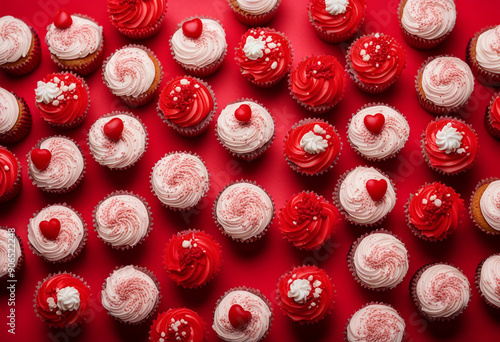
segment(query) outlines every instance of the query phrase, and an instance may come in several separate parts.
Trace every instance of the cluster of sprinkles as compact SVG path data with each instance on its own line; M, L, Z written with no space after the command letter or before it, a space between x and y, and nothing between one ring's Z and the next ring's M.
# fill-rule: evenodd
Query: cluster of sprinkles
M393 38L379 33L375 33L369 41L365 42L360 51L359 50L359 54L363 61L367 62L377 68L388 60L392 58L391 51L389 47L393 40ZM397 54L394 58L398 58Z
M165 163L164 168L155 168L160 171L159 175L164 183L170 187L175 187L177 191L182 189L178 185L183 185L182 190L184 195L186 196L199 189L201 184L205 183L205 176L200 174L198 170L199 170L197 157L189 155L188 157L180 154L173 154L162 160Z
M452 153L462 154L466 152L469 148L469 146L461 147L462 145L463 136L466 135L464 131L460 132L454 127L453 127L451 122L448 122L443 128L436 133L436 138L441 139L441 137L448 138L444 140L443 144L436 140L436 144L441 151L445 151L446 154ZM471 154L468 151L467 156Z
M275 70L278 66L278 64L282 56L281 42L277 42L273 41L273 37L271 35L267 36L265 31L258 31L254 29L250 30L250 31L243 49L246 57L245 61L252 60L256 60L260 58L264 58L264 61L270 63L269 70Z
M303 222L312 220L315 221L322 218L326 218L327 216L326 212L323 209L323 207L320 202L321 198L313 193L307 193L297 202L294 208L297 212L297 217L296 221L292 221L294 225L302 224Z
M160 334L159 342L180 341L189 341L191 334L191 329L188 322L182 318L178 320L171 318L170 323L167 328L166 332L162 331Z
M443 25L443 11L449 12L453 9L449 5L447 0L418 0L411 3L410 11L415 19L420 30L423 30L428 27L437 27Z
M315 123L313 130L309 131L303 135L300 142L300 146L306 153L311 154L316 154L324 152L329 146L332 146L331 136L330 127L325 127L328 131L319 125Z
M435 69L430 72L430 80L431 84L437 87L446 86L453 83L458 87L464 87L466 84L466 73L460 68L458 66L455 61L451 60L447 58L441 58L436 61ZM438 73L432 72L436 69L438 69ZM441 97L444 95L440 95Z
M463 280L455 276L449 276L444 273L438 273L432 280L429 287L426 288L425 295L430 297L429 299L434 302L443 303L451 305L462 297L461 291L463 290L464 286Z
M270 210L267 204L262 200L260 195L253 189L246 186L242 186L237 184L230 188L226 195L228 205L221 211L222 216L227 217L245 218L245 227L253 227L260 226L264 217L264 213Z
M457 194L445 185L440 183L434 183L434 191L429 193L425 196L421 196L420 191L414 195L417 197L423 197L420 202L424 205L423 210L426 214L430 221L434 221L444 214L449 216L448 209L452 206L454 202Z
M384 341L391 341L394 335L400 334L400 327L398 318L395 315L373 307L368 307L365 315L360 318L361 323L357 331L358 335L365 336L369 342Z
M181 267L185 267L188 266L194 268L193 261L196 260L205 255L206 251L199 247L193 234L190 234L184 238L182 242L181 246L178 251L179 253L179 262Z
M490 44L489 46L491 50L495 52L500 56L500 26L497 26L494 30L495 38Z
M326 79L330 79L334 78L334 67L333 62L328 61L326 62L319 61L314 62L314 58L309 58L306 67L306 74L308 78L312 78L319 79L321 78Z
M296 303L300 304L305 305L309 302L308 309L310 309L318 305L314 300L318 301L323 290L319 287L323 284L320 280L314 279L313 275L310 275L307 279L301 278L297 278L297 274L292 274L291 278L288 280L289 290L287 294L288 298L293 299ZM304 297L297 295L296 289L300 289L304 293Z
M79 301L80 297L78 290L74 287L68 286L69 287L57 288L55 290L56 298L49 296L46 301L50 311L56 310L56 315L60 316L66 311L73 311L78 309L80 305ZM78 301L74 303L70 307L66 307L60 304L59 298L67 295L72 296L78 296Z
M184 111L190 108L197 97L196 91L200 88L199 83L193 79L182 78L178 81L173 83L173 88L167 96L165 101L168 106L174 108Z
M52 76L48 82L39 81L37 82L36 97L36 102L38 103L42 102L47 104L50 103L56 107L62 104L63 105L68 102L77 100L78 96L76 90L76 83L69 81L68 82L69 76L65 75L63 81L57 76Z
M405 263L405 258L400 254L395 246L383 247L375 244L368 255L363 255L363 259L366 265L372 269L377 270L383 270L387 276L391 276L395 269L396 269Z

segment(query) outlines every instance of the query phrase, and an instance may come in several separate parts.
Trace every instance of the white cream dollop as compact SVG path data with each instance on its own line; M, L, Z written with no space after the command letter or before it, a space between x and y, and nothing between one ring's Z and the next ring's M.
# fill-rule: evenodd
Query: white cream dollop
M333 15L336 15L345 13L349 4L349 0L325 0L325 3L326 11Z
M266 42L262 40L262 37L258 37L257 39L251 36L248 36L245 43L243 50L245 54L246 57L251 60L255 60L259 58L263 57L263 50L264 50L266 46Z
M447 123L441 130L436 133L436 145L438 146L439 150L443 151L447 154L453 153L457 152L460 153L459 149L461 145L461 142L463 137L461 133L454 127L453 128L451 123Z
M73 287L70 286L59 289L57 293L57 308L62 311L73 311L78 309L80 305L80 296L78 290Z
M307 297L308 297L312 289L310 282L306 279L295 279L290 285L290 289L287 294L289 298L293 298L295 302L300 303L298 304L303 304L307 301Z
M48 82L38 81L37 83L37 87L35 91L36 98L35 99L37 103L42 103L48 104L57 99L58 96L62 94L62 90L58 86L58 85L52 82Z
M313 131L310 131L303 135L300 142L300 147L306 152L310 154L317 154L325 151L328 146L328 141L322 136L317 134L324 134L327 132L318 125L314 125Z

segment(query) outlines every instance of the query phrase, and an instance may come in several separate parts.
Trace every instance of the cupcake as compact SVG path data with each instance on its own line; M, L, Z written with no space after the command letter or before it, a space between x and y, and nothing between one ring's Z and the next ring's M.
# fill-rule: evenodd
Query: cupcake
M444 321L453 319L462 313L469 303L471 294L471 288L468 279L460 270L453 266L441 263L427 265L418 270L411 280L411 296L417 308L424 317L431 321Z
M166 155L155 164L150 177L151 189L165 207L174 210L189 210L198 204L202 197L204 197L208 191L210 184L209 174L202 159L194 154L183 152L173 152Z
M291 73L289 80L289 87L293 98L302 106L309 111L320 114L330 110L343 99L345 84L345 70L335 57L328 55L323 55L315 56L313 55L301 61Z
M323 319L332 312L334 302L333 300L335 293L334 287L329 277L325 271L314 266L295 267L292 271L282 276L278 283L278 303L283 313L296 322L302 323L315 323Z
M201 342L205 341L206 324L200 316L195 312L186 308L173 308L158 315L156 319L154 320L149 333L149 342Z
M361 286L368 289L382 291L394 288L402 282L408 271L409 265L409 257L408 252L403 242L386 230L380 229L364 235L356 240L351 247L348 257L348 262L349 268L355 279Z
M202 18L194 17L185 20L180 24L170 40L171 51L175 61L190 74L194 76L201 77L208 76L216 72L221 65L227 52L227 45L225 32L219 21L208 18Z
M347 132L347 136L350 144L357 153L367 160L379 161L388 159L396 156L399 151L403 148L409 137L410 131L410 127L405 117L397 110L384 104L369 104L364 106L356 113L352 117L348 125Z
M241 99L226 106L221 112L217 120L216 129L216 136L220 143L234 156L249 161L257 158L263 154L271 145L275 136L275 125L274 120L267 109L260 104L249 99Z
M16 233L14 228L0 227L0 281L10 278L14 278L16 273L21 269L24 259L24 253L22 241Z
M20 192L22 185L22 179L21 166L15 155L8 150L4 147L0 145L0 203L3 203L12 199Z
M166 123L181 135L186 136L194 136L199 135L207 130L217 108L215 97L211 87L205 82L199 79L188 76L180 76L171 80L162 90L160 96L157 109L160 116L163 120Z
M132 2L128 1L114 0L108 0L107 6L107 10L112 24L119 32L128 37L134 39L142 39L150 37L159 31L163 21L167 8L167 0L141 0Z
M242 180L228 184L218 195L213 206L213 216L216 224L222 233L239 242L252 242L261 238L268 230L274 216L274 203L270 195L261 187L247 181Z
M469 42L466 52L466 60L470 66L473 73L477 80L486 85L493 86L500 86L500 25L483 28L477 33L475 35Z
M405 335L405 321L393 307L386 304L373 302L364 306L353 314L346 325L345 334L345 340L348 342L368 342L373 341L396 342L402 342Z
M267 23L275 16L280 4L281 0L228 0L229 4L235 15L238 20L243 24L255 27L263 24Z
M115 249L122 250L134 247L142 243L149 234L153 227L153 221L151 215L151 211L145 199L132 193L124 191L115 191L109 195L96 206L93 214L94 222L94 226L99 238L106 244Z
M328 124L327 122L320 119L303 119L294 125L291 130L287 133L284 143L284 152L286 161L293 170L303 175L319 175L330 169L336 162L340 154L342 146L340 137L334 127Z
M375 33L360 37L352 43L347 52L346 60L349 74L356 85L365 92L375 94L383 92L390 88L397 80L406 66L406 54L404 49L401 44L392 37L382 33Z
M498 235L500 234L500 208L498 204L500 196L500 181L496 178L491 178L480 181L471 197L470 214L472 220L476 226L487 234Z
M396 201L396 195L395 188L392 181L384 174L380 171L372 167L364 166L360 166L348 171L339 178L335 191L334 197L337 207L351 223L363 226L372 226L380 224L393 209Z
M494 254L483 260L479 265L476 272L476 286L480 295L487 304L495 308L500 308L500 255Z
M15 143L25 138L30 132L32 124L32 119L30 110L24 99L0 87L0 144L8 144Z
M86 117L90 104L90 96L87 83L81 78L70 72L61 72L47 75L42 81L38 81L35 91L35 103L40 112L41 117L49 124L62 129L69 129L80 125Z
M258 342L264 339L267 335L272 323L272 311L270 302L258 290L243 288L233 288L225 293L217 303L214 312L214 318L212 327L220 339L224 341L253 341Z
M425 240L434 242L444 240L456 230L461 222L461 219L465 210L464 201L454 189L439 182L434 182L426 184L416 191L415 194L411 194L406 206L406 215L408 224L413 233L417 236Z
M86 243L87 237L87 227L80 214L68 205L64 203L60 204L49 205L34 215L30 220L28 226L28 235L29 245L34 254L41 257L47 261L53 263L60 263L70 261L79 255Z
M253 84L262 87L271 87L281 81L291 68L293 57L292 47L288 39L281 33L269 28L252 28L243 35L236 50L235 60L238 65L243 76Z
M486 109L484 120L484 124L487 131L491 136L497 139L500 139L500 93L495 93L489 105Z
M435 47L445 40L454 28L457 14L455 6L454 0L401 0L398 12L398 17L403 36L409 45L417 49L429 49Z
M82 181L85 171L85 160L80 148L74 141L69 138L61 136L53 136L40 140L37 144L28 154L28 174L34 184L40 189L46 192L57 193L65 193L74 189Z
M51 54L52 59L59 68L72 71L84 76L89 74L98 69L102 62L103 58L103 28L99 25L93 19L81 14L77 14L71 15L67 10L59 10L54 17L54 22L47 27L47 32L45 40Z
M339 43L347 40L353 37L358 30L364 19L366 10L366 0L309 0L308 11L310 21L317 35L326 42L335 43Z
M128 112L113 112L99 118L91 127L88 134L88 144L92 155L98 163L111 169L122 170L132 167L142 156L147 148L148 136L146 128L139 118Z
M170 278L179 285L185 288L194 288L202 286L208 282L219 272L222 261L222 250L220 245L209 235L202 231L194 230L185 230L171 237L165 249L163 257L163 265Z
M304 191L289 198L279 213L279 227L283 237L293 244L296 248L307 250L314 250L318 249L328 240L335 231L340 220L339 214L335 206L329 202L324 197L312 192L308 192Z
M431 57L424 62L416 77L416 84L417 96L420 104L424 109L433 114L447 114L456 112L463 108L467 103L474 89L474 78L470 68L467 64L460 59L452 56L438 56L436 57Z
M113 271L105 281L101 293L101 303L110 316L114 317L119 322L133 325L140 324L144 322L153 315L159 304L161 296L158 281L151 272L144 268L132 265L120 267Z
M478 139L475 131L467 124L464 121L447 117L439 117L428 124L422 136L422 152L427 163L431 169L446 175L454 175L467 170L472 167L477 155L478 143Z
M162 66L153 52L144 46L131 44L118 49L104 62L102 71L104 83L113 94L119 97L122 102L131 107L136 107L144 105L153 100L156 93L162 80L163 74Z

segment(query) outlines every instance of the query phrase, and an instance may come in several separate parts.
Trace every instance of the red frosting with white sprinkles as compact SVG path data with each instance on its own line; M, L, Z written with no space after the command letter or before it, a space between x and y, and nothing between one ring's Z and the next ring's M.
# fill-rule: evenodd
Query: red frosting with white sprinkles
M166 312L159 314L157 318L153 323L150 332L150 340L153 342L201 342L205 340L205 327L206 325L202 318L195 312L186 308L179 308L175 309L171 309Z

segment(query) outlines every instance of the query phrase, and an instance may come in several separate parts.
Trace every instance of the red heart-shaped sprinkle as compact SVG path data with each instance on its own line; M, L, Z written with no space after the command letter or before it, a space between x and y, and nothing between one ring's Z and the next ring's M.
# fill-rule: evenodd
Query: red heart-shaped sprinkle
M194 19L186 21L182 24L182 30L184 35L188 37L196 39L197 38L201 36L203 29L203 25L202 21L198 18L194 18Z
M383 179L378 180L372 179L371 179L366 182L366 188L369 194L373 201L377 202L383 198L387 190L387 181Z
M60 221L55 218L53 218L48 221L41 221L39 225L40 230L43 235L44 236L48 239L50 240L54 240L58 237L61 227Z
M236 119L243 122L247 122L250 121L252 113L251 107L250 106L246 104L242 104L235 110L234 114Z
M31 160L35 167L39 170L44 170L49 164L52 156L50 151L46 149L40 149L36 148L31 151Z
M110 139L115 140L119 140L124 128L124 126L123 121L119 118L113 118L104 125L103 130L105 135Z
M57 12L54 18L54 25L58 28L67 28L71 26L73 22L73 21L70 14L67 10L63 9Z
M241 305L236 304L232 305L228 313L228 317L231 324L235 329L238 329L244 326L249 323L252 317L252 316L251 312L244 310Z
M379 113L378 113L374 115L366 115L364 118L364 123L366 128L371 132L375 134L379 134L381 131L385 123L385 118L383 114Z

